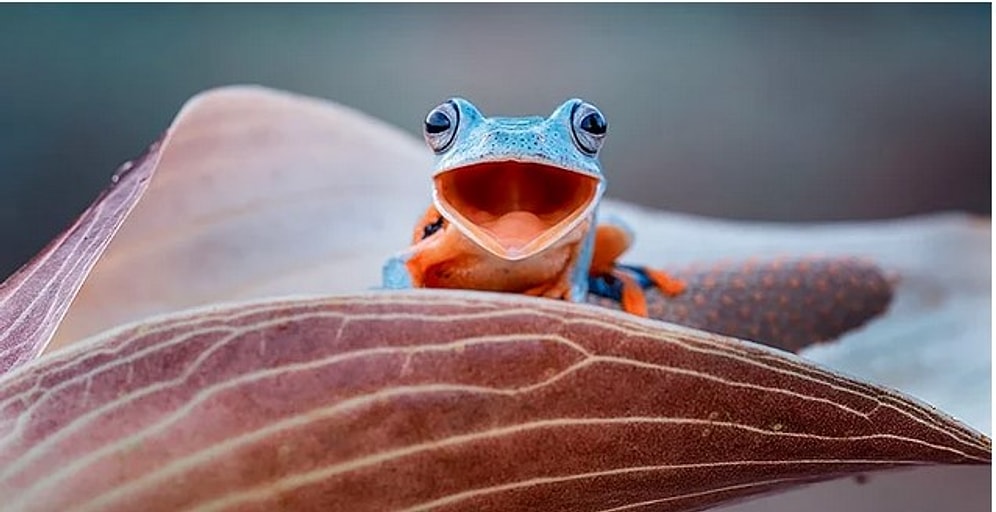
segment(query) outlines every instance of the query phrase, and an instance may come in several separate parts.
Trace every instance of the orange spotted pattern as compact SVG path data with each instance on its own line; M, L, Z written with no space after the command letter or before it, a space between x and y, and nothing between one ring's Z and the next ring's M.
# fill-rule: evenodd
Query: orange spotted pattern
M883 270L872 262L856 258L829 258L813 257L808 258L699 265L668 272L688 285L686 291L677 297L668 297L653 289L646 290L648 317L763 343L795 352L810 344L831 340L863 325L886 310L893 296L893 284ZM588 302L618 309L620 304L610 299L591 296Z

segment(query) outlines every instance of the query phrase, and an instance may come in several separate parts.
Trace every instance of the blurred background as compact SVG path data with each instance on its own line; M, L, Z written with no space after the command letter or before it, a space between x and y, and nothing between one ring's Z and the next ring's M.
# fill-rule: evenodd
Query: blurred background
M73 220L102 189L119 163L142 152L165 128L186 99L204 89L231 83L256 83L338 101L385 120L419 137L426 111L451 95L463 95L489 115L547 114L568 97L580 96L598 105L609 119L610 133L603 155L611 196L668 210L730 218L785 221L824 221L883 218L946 210L991 214L991 20L989 4L758 5L0 5L0 241L0 273L7 276Z

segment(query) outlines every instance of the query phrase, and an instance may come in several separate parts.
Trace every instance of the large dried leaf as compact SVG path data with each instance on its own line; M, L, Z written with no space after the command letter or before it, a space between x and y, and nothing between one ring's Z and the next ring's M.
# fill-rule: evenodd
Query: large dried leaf
M978 433L895 392L849 379L761 346L595 308L497 294L415 293L247 304L175 316L120 329L100 339L75 345L29 365L0 381L0 493L7 510L461 510L692 510L805 482L892 467L938 464L989 464L990 442Z

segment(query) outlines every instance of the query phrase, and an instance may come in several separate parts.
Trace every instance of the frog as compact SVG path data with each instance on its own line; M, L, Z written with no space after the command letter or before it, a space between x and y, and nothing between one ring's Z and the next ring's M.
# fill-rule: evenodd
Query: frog
M598 208L608 184L599 157L609 127L606 118L595 105L577 97L566 100L548 116L488 117L468 100L455 96L430 110L423 122L423 138L436 157L432 175L432 201L414 227L410 247L389 258L382 268L382 286L388 289L423 288L467 289L521 294L583 303L590 292L620 301L623 311L646 317L645 289L656 286L666 297L683 293L685 284L658 269L617 263L634 241L633 231L618 217L599 221Z

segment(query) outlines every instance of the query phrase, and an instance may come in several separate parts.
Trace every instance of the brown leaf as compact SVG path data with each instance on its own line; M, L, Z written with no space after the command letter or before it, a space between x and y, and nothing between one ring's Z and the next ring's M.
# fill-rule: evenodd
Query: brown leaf
M654 289L647 290L648 317L761 343L795 352L813 344L835 339L880 315L886 310L893 296L893 285L879 266L863 259L840 257L815 257L790 259L750 260L734 263L705 264L676 269L669 274L686 282L687 290L677 297L666 297ZM619 310L619 303L610 299L591 296L588 302Z
M585 306L502 295L415 292L239 305L168 317L118 330L98 340L76 344L0 380L0 494L8 510L326 510L692 510L806 482L894 467L939 464L989 464L991 447L986 437L898 393L845 377L758 345Z

